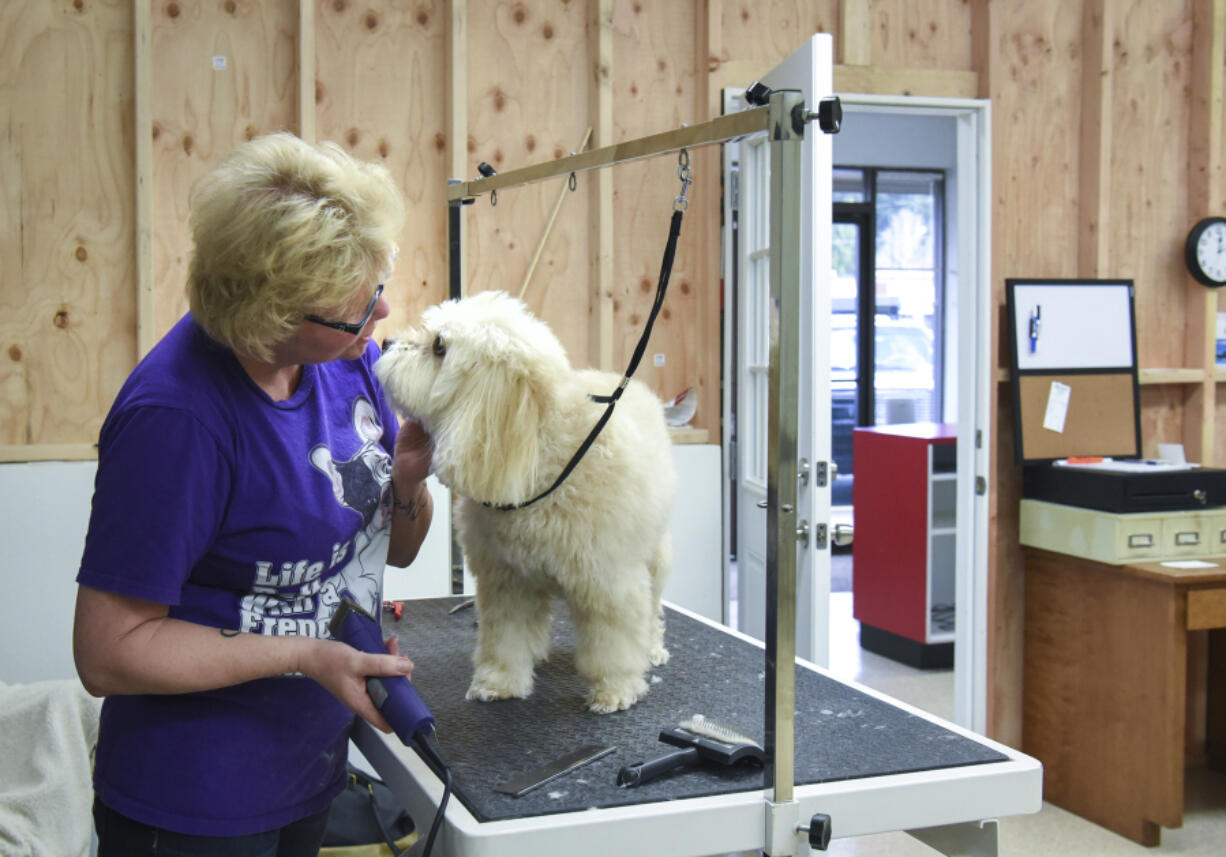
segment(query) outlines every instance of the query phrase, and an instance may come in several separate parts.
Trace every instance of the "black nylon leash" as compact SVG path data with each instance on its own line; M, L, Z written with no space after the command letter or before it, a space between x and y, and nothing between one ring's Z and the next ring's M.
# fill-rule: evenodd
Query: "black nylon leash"
M612 394L606 396L590 395L591 401L608 404L603 413L569 462L550 487L535 497L522 503L495 505L487 502L482 504L505 512L525 508L548 496L564 482L590 448L611 417L617 403L637 368L646 350L652 329L664 301L674 259L684 208L678 206L672 214L669 235L665 250L653 305L642 334L621 382ZM685 173L682 195L677 199L684 204L685 189L688 184L688 161L684 161L682 169Z

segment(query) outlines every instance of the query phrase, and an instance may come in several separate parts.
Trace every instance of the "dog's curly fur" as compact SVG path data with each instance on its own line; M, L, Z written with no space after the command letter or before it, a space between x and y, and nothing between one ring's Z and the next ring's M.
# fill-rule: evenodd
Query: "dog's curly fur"
M660 596L670 567L668 523L676 482L670 442L661 402L643 383L630 382L609 421L583 459L556 491L525 509L502 511L491 506L523 503L550 487L607 407L588 396L611 394L622 380L617 374L573 369L554 333L519 301L501 292L485 292L427 309L420 325L404 332L376 363L376 374L397 409L422 421L433 437L435 474L458 495L457 533L476 583L479 632L468 699L488 700L530 695L535 664L545 659L550 647L553 598L565 600L577 634L576 666L589 687L587 702L592 711L604 713L628 708L647 690L646 671L667 661Z

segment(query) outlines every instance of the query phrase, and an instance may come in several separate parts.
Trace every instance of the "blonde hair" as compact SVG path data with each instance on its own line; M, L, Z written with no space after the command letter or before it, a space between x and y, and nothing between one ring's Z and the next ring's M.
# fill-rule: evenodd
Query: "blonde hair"
M356 161L333 143L311 145L284 131L251 139L224 155L217 167L196 182L190 195L190 224L195 245L186 285L191 314L210 336L235 351L262 360L271 360L273 346L288 339L308 314L324 314L346 305L391 263L404 215L404 200L387 171L379 165Z

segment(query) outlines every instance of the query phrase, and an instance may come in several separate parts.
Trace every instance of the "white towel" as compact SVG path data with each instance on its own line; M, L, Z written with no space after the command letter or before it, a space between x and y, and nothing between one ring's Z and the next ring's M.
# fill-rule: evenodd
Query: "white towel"
M93 830L92 815L91 753L97 738L101 700L88 696L77 679L0 686L0 857L86 857L90 854Z

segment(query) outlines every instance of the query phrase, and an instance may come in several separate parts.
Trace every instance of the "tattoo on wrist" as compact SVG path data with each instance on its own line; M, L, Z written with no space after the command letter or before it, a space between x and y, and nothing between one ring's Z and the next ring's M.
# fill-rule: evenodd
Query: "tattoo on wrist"
M420 511L420 505L415 498L407 503L400 501L396 495L395 489L393 485L392 496L392 505L395 510L405 513L412 520L416 520ZM420 488L418 492L420 495Z

